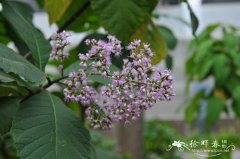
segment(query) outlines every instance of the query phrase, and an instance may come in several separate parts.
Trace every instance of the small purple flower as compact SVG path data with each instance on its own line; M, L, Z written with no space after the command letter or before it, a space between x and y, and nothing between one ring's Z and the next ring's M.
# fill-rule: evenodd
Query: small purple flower
M60 60L61 64L58 68L62 71L63 69L63 60L68 57L69 57L69 53L65 51L65 48L69 45L70 45L69 41L67 40L68 38L71 34L67 32L64 31L60 33L53 33L50 38L51 39L52 47L52 51L50 55L50 58L56 61L59 60Z
M85 42L86 45L90 45L91 43L92 42L88 39L86 39Z

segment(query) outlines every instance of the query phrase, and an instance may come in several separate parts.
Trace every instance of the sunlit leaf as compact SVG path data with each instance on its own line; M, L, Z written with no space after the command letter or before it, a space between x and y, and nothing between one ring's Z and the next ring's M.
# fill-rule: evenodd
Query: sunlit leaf
M49 16L49 20L50 24L51 24L59 20L63 15L69 6L72 2L72 0L45 0L45 8Z

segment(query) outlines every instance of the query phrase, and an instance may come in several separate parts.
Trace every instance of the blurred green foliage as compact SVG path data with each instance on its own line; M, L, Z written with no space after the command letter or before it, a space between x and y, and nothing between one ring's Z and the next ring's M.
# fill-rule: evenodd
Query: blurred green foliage
M0 0L3 5L3 10L0 14L0 42L4 44L0 46L2 51L1 58L7 63L0 63L0 89L1 103L1 122L6 122L1 125L0 157L7 159L13 159L17 158L14 148L14 144L9 133L10 129L21 127L21 131L11 131L10 134L20 137L18 142L22 144L15 145L22 158L32 158L27 155L39 153L48 155L51 150L57 155L62 156L69 154L70 158L76 158L76 154L71 153L75 147L77 154L89 158L94 158L93 148L90 144L88 132L82 123L75 118L65 106L69 106L80 115L81 109L77 109L78 105L70 104L68 105L61 101L64 97L57 92L37 94L45 89L46 83L56 78L56 74L46 74L45 69L46 64L58 65L48 60L51 51L49 40L33 25L32 20L34 10L28 5L20 1L14 1ZM151 44L156 55L152 63L157 64L167 56L167 65L172 68L172 60L171 56L167 55L168 49L174 49L176 45L177 41L172 31L163 26L157 26L152 20L152 13L157 4L158 0L151 0L150 2L146 0L113 0L110 2L106 0L44 0L36 0L40 8L44 7L48 14L50 23L56 23L59 28L58 32L65 30L70 30L74 32L87 32L86 38L91 38L102 39L107 35L98 33L99 29L104 28L107 33L116 35L121 40L127 43L135 37ZM96 145L96 155L98 159L122 158L126 159L129 157L115 154L114 143L108 142L110 140L100 137L93 135L93 145ZM38 118L41 113L36 112L44 111L40 105L36 111L33 103L40 103L48 107L62 106L55 112L42 119L48 121L54 116L54 124L58 129L59 133L51 126L38 131L27 126L38 125ZM87 52L82 40L78 47L71 50L71 56L65 63L67 67L65 71L66 72L76 65L77 54L80 52ZM43 131L47 131L54 134L56 143L47 148L45 146L49 139L43 138L37 142L34 136L43 137ZM15 114L13 110L23 105L26 104L26 108L33 108L33 112L37 114L30 117L28 111L22 111L23 115ZM14 108L10 107L8 102L5 102L9 96L21 96L24 101L18 101L12 104ZM90 79L93 86L97 87L102 84L109 82L96 76ZM69 147L57 152L57 147L63 145L57 144L61 141L56 136L61 136L64 141L72 141L65 144ZM16 54L6 46L9 42L13 42L16 47ZM197 29L196 16L191 20L194 25L193 32ZM121 69L121 59L112 62ZM34 147L42 147L46 148L42 151L37 151ZM55 118L61 119L65 117L66 120L57 123ZM194 14L190 6L188 5L191 18ZM28 135L22 133L31 129L31 133ZM17 120L27 121L26 124L22 121L19 127ZM48 97L52 100L42 100L42 97ZM34 95L34 102L32 102L30 97ZM124 51L124 57L127 57L127 51ZM67 123L67 119L73 123L72 125ZM7 122L4 115L9 115ZM74 132L69 136L70 129ZM13 123L12 118L18 118ZM33 143L31 148L29 143ZM52 95L55 93L58 97ZM12 114L8 112L11 109ZM24 146L28 147L23 150ZM78 128L82 128L80 132ZM167 137L168 132L165 132ZM188 3L184 0L183 2Z
M206 123L208 127L216 123L219 119L221 113L224 112L229 113L229 105L234 112L236 117L240 117L240 73L239 75L240 67L240 35L237 29L233 26L227 26L220 24L212 24L205 29L198 35L197 39L191 41L190 45L189 45L191 53L186 63L186 73L188 80L188 86L193 82L202 82L210 78L214 80L214 85L209 94L206 91L202 90L196 93L194 97L191 98L185 112L186 120L191 123L191 122L195 121L199 114L201 102L204 99L207 103L207 110ZM221 33L221 37L214 36L216 32Z
M226 130L219 133L205 134L199 134L198 132L194 132L186 135L181 135L177 133L175 129L168 124L168 122L161 121L157 120L150 120L152 121L147 121L144 125L144 143L145 159L179 159L183 158L184 154L183 153L185 152L188 153L188 157L191 157L191 159L199 158L199 156L196 156L193 152L189 152L186 148L184 152L180 152L179 151L176 147L171 149L170 151L165 151L167 150L169 145L170 145L175 141L179 141L184 142L188 144L189 143L193 140L200 142L201 141L206 141L206 139L211 147L212 141L217 140L218 142L222 142L223 140L227 140L227 145L234 145L237 151L240 147L240 135L239 130L235 132L228 131ZM232 151L228 152L230 153L223 153L220 155L210 158L219 159L231 159L232 157ZM213 154L209 153L209 157ZM204 158L206 157L202 157L200 158Z
M176 153L174 150L170 152L165 150L168 148L168 145L171 145L173 141L180 137L175 131L175 130L168 125L169 124L165 122L161 122L157 120L151 120L153 121L146 122L144 125L144 144L145 158L148 159L180 159L180 158Z

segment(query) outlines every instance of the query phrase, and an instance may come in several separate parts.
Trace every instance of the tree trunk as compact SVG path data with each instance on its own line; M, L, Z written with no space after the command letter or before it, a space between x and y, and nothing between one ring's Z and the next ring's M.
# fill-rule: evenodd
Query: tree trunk
M143 159L144 157L143 137L143 117L140 117L140 119L134 122L133 122L129 125L125 126L125 125L121 123L116 126L115 131L114 133L117 139L120 153L125 155L130 156L134 159Z

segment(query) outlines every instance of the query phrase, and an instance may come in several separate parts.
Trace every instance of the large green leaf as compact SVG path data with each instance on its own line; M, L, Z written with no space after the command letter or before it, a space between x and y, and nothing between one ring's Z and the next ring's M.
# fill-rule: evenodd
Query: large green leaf
M49 17L49 21L51 25L53 23L60 19L67 9L72 2L72 0L45 0L45 8L48 13Z
M110 0L112 1L106 0L92 0L92 7L93 9L97 14L100 18L101 23L106 30L110 33L116 35L119 39L124 41L128 41L131 36L134 32L142 23L147 18L148 14L148 4L146 0Z
M26 80L37 83L37 84L41 84L45 81L46 77L46 75L45 74L30 63L21 56L13 51L4 45L0 43L0 68L4 70L6 72L12 72L22 77Z
M20 7L15 7L14 2L4 1L3 6L3 12L2 12L6 19L16 31L26 44L29 48L32 53L34 60L34 61L38 68L42 70L44 70L50 55L51 49L50 43L44 38L43 34L38 31L32 24L29 20L29 19L24 16L26 14L22 13L26 10L20 9Z
M159 63L160 61L166 57L167 53L168 50L166 41L164 39L159 32L157 27L155 25L150 18L148 18L135 32L132 36L131 38L132 40L137 39L141 39L143 42L148 43L149 43L152 50L155 54L152 60L152 64L155 65Z
M0 42L7 44L7 43L1 40L1 35L4 39L4 35L7 38L9 38L9 41L6 42L13 41L19 52L20 53L23 55L25 55L29 50L25 43L24 42L17 34L13 28L8 23L4 18L2 14L0 14ZM13 5L14 5L15 8L18 8L21 13L30 23L32 20L33 14L33 10L30 6L25 3L22 3L14 1Z
M213 124L219 119L220 115L223 110L225 105L225 101L221 98L217 97L213 97L209 99L208 102L207 109L207 113L206 120L207 124Z
M19 104L20 98L4 97L5 98L0 98L0 129L0 135L2 135L6 133L10 130L12 123L13 116L14 116L17 110Z
M32 97L21 103L19 108L14 118L11 130L16 148L20 157L24 159L81 159L89 159L91 155L90 136L88 131L82 124L80 119L74 115L72 111L64 105L64 103L57 97L46 92L43 92Z

